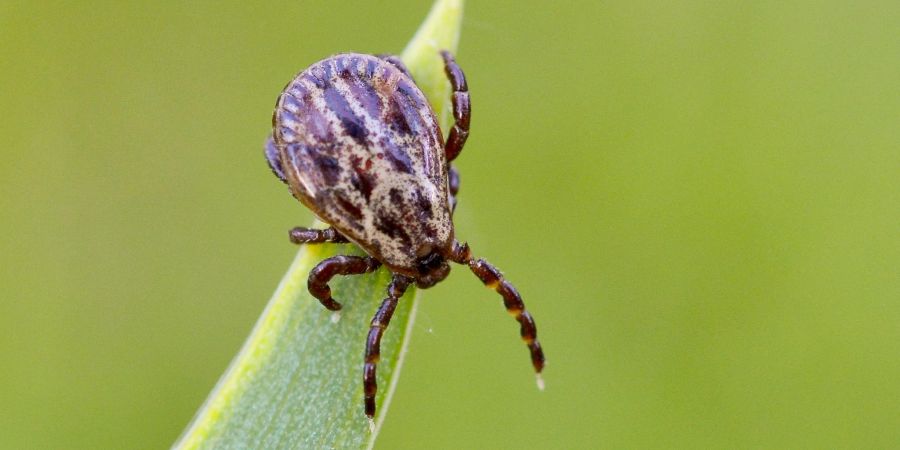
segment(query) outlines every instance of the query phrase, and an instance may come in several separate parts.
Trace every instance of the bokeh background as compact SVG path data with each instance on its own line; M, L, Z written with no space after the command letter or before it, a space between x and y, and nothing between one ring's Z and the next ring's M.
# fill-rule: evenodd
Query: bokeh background
M900 437L900 2L886 1L468 2L458 58L469 78L474 108L472 138L458 163L463 179L457 232L515 281L536 318L548 356L547 391L537 392L516 327L492 294L464 270L424 294L409 356L378 448L898 448ZM174 442L239 348L296 251L284 232L313 218L270 173L261 154L274 99L292 75L324 56L340 51L399 52L429 8L428 2L40 2L4 0L0 10L0 448L166 448Z

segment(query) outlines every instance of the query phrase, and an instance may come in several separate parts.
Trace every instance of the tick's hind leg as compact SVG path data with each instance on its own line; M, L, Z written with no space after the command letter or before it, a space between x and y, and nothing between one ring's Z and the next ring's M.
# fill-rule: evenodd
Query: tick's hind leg
M506 280L498 269L483 259L476 260L472 258L467 244L461 244L455 242L450 259L458 263L468 265L472 272L488 287L496 291L503 299L504 305L509 313L520 323L520 334L529 350L532 363L537 376L538 388L543 389L543 381L540 375L544 367L545 359L541 346L537 338L537 332L535 323L531 315L526 309L521 297L513 285Z
M465 75L450 52L445 50L441 52L445 65L445 72L450 82L452 90L452 106L455 122L449 133L445 146L445 153L448 163L454 160L462 150L468 136L471 114L470 99Z
M326 229L313 229L302 227L295 227L289 231L289 238L292 243L297 244L315 244L328 242L331 243L347 243L349 241L335 229L331 227Z
M377 57L393 65L400 70L411 79L413 79L411 74L408 69L399 57L395 55L387 54L378 54Z
M322 261L310 271L308 279L308 291L328 309L334 311L340 310L342 306L332 298L331 290L327 283L336 275L354 275L367 273L375 270L382 264L373 257L343 256L330 257Z
M377 391L376 372L376 366L380 358L380 344L382 336L390 321L399 300L413 280L402 275L395 274L387 289L387 295L372 320L366 342L364 371L363 378L365 402L365 414L371 421L374 417L376 409L375 396Z

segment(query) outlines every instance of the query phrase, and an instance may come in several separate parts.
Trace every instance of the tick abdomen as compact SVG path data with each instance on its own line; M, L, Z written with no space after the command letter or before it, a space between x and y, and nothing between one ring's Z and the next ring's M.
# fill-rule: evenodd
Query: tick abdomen
M340 54L323 60L304 71L288 84L279 98L273 118L275 142L283 170L293 194L325 221L389 267L404 274L416 268L416 260L435 249L448 247L453 238L447 190L446 164L441 133L434 112L413 80L392 64L370 55Z

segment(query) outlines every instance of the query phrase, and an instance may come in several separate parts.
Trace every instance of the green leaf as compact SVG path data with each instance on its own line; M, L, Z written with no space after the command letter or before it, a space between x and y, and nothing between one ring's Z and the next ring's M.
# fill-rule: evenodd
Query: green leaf
M339 278L331 283L335 296L344 306L340 320L334 323L330 312L307 292L306 283L308 273L321 259L340 254L363 254L353 245L319 244L302 247L243 347L174 447L178 449L223 448L351 448L372 447L389 405L391 395L396 386L415 313L417 292L412 287L401 300L381 344L381 360L378 366L378 406L375 431L371 433L363 409L362 370L364 347L370 320L384 296L391 274L383 268L374 274ZM439 115L445 128L449 122L449 87L438 49L456 50L462 17L462 0L438 0L401 57Z

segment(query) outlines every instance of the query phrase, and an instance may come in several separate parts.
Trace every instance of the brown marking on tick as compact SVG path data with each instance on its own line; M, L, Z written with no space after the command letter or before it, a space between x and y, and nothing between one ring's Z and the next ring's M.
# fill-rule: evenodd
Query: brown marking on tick
M377 182L375 176L356 168L354 173L351 178L351 183L355 189L357 189L366 200L367 202L370 200L373 187Z
M373 225L389 237L397 241L401 247L410 247L412 244L412 240L405 227L400 226L400 222L391 214L377 214Z
M335 192L335 199L340 206L342 208L358 223L363 217L361 208L348 199L344 193L340 192Z
M312 157L313 162L318 173L324 179L324 183L331 184L335 184L341 176L342 170L336 157L321 153L315 153Z
M325 89L324 94L325 101L328 107L336 116L343 127L343 134L352 138L360 144L364 144L368 133L362 119L357 116L352 109L346 96L333 87Z
M326 308L335 310L341 307L332 297L328 283L334 276L368 273L383 265L394 274L386 297L372 321L366 344L364 372L365 414L371 418L375 414L376 366L380 356L380 342L400 298L411 283L426 289L444 280L450 271L450 262L466 265L488 287L499 293L508 312L520 323L520 334L528 348L535 371L540 374L545 364L534 321L513 285L493 266L482 259L473 259L468 245L457 242L451 216L459 188L459 175L449 162L458 157L468 137L471 112L468 86L463 72L448 52L442 52L446 74L450 82L454 123L445 142L433 110L403 64L396 57L353 54L336 55L310 66L285 87L273 114L273 135L264 152L274 173L287 183L293 195L332 227L325 230L293 229L290 235L293 243L354 242L370 255L366 257L333 256L312 269L308 283L309 290Z
M392 98L389 101L386 117L386 121L392 130L403 135L411 135L412 130L408 122L407 118L397 100Z
M415 203L415 210L419 213L420 219L423 219L423 223L427 224L427 219L433 218L433 212L432 205L430 201L422 192L417 190L418 191L414 191Z
M403 201L403 194L399 188L391 188L389 191L389 199L394 208L399 208Z
M413 174L413 165L409 154L409 150L396 145L389 139L384 138L380 141L384 149L383 155L392 165L395 171L405 174Z
M408 134L418 135L425 128L429 125L423 119L420 113L424 105L421 101L425 100L416 94L418 88L410 81L401 79L397 84L396 88L398 97L404 101L398 101L398 111L403 116L404 128L408 130Z

